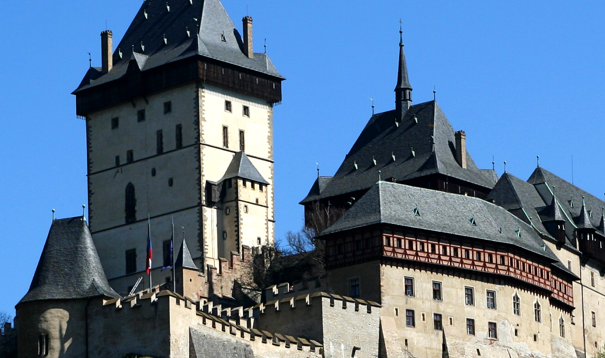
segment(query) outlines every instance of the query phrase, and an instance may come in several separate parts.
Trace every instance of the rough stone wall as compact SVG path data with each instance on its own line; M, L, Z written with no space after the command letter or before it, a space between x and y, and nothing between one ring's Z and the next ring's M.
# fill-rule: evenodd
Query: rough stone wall
M17 358L17 331L16 327L11 326L11 323L7 322L4 326L4 330L3 334L0 334L0 358Z
M231 252L229 256L229 260L225 259L218 260L219 265L215 267L208 266L206 270L203 283L199 288L198 297L202 297L210 299L219 299L224 296L231 297L238 299L247 299L241 295L242 281L245 281L250 274L251 267L251 263L254 253L248 246L242 246L242 256L236 252Z

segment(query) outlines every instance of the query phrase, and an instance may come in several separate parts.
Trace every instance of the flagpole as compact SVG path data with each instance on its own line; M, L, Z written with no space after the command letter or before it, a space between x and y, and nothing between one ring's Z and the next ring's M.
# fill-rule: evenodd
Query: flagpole
M147 262L148 260L147 265L149 272L149 284L150 294L152 290L152 270L151 272L152 266L152 257L150 253L152 250L151 240L150 233L150 218L148 213L148 235Z
M172 226L172 232L171 241L172 239L171 248L172 246L171 254L171 258L173 285L173 292L177 293L176 292L176 280L175 269L174 250L174 222L173 215L171 216Z

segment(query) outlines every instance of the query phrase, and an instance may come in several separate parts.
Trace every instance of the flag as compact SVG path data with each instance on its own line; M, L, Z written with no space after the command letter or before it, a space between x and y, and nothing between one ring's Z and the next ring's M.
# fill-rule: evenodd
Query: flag
M148 219L148 229L147 248L147 255L146 272L149 276L150 275L152 264L152 244L150 236L150 223Z

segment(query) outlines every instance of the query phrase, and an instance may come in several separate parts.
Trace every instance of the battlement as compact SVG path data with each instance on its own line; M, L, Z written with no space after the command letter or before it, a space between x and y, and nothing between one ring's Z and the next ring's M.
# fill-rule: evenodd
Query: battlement
M291 284L287 282L267 287L264 292L265 301L269 301L289 297L296 297L305 294L312 294L318 292L325 292L329 289L329 285L327 275L323 275L321 276L316 276L303 281L298 281Z
M254 307L246 309L242 307L233 308L229 307L225 308L206 299L196 302L189 298L166 290L159 292L147 289L131 296L103 301L104 308L113 308L118 312L126 310L140 312L148 312L140 314L152 316L154 312L170 312L170 314L160 318L168 320L173 317L179 320L184 326L197 327L203 326L244 341L270 345L275 348L288 349L294 349L307 352L319 352L323 345L315 340L281 334L259 329L255 326L254 313ZM120 325L128 325L132 320L114 323ZM151 310L145 310L153 306L162 306ZM103 316L111 318L107 315Z

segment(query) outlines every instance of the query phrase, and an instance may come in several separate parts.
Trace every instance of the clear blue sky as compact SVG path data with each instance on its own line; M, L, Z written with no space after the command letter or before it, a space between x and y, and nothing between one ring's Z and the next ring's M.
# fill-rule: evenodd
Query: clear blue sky
M371 114L370 96L374 98L377 111L393 110L397 66L399 18L403 20L404 42L415 104L432 99L435 84L438 102L456 130L466 130L468 148L479 168L491 168L494 155L499 174L506 159L509 172L525 180L536 166L536 155L540 155L542 167L572 181L571 156L574 160L574 183L601 198L605 191L603 149L605 134L605 2L533 1L346 1L262 1L222 0L238 29L246 13L254 18L255 52L263 51L263 39L267 37L268 53L284 77L283 103L275 107L275 173L277 236L280 240L287 231L302 228L302 207L297 204L306 194L316 176L316 162L320 163L322 175L333 175ZM24 1L4 1L0 26L3 50L0 59L0 120L3 130L0 135L0 283L0 310L14 315L14 306L27 291L51 224L51 209L56 208L58 218L81 215L81 204L87 202L84 122L76 117L74 91L87 69L89 51L96 67L100 65L100 32L106 28L113 30L116 45L140 6L142 1L107 0L89 1Z

